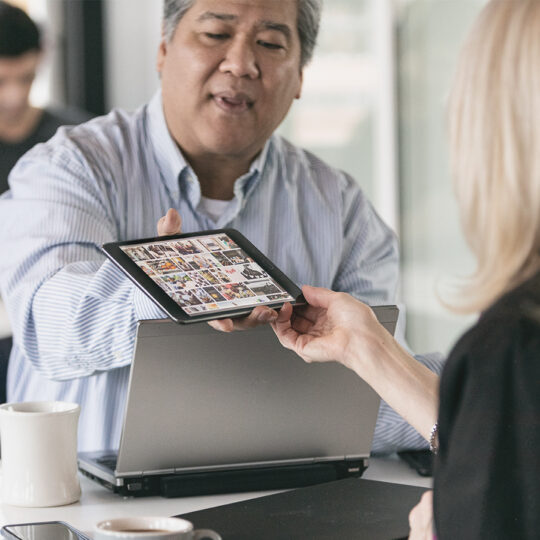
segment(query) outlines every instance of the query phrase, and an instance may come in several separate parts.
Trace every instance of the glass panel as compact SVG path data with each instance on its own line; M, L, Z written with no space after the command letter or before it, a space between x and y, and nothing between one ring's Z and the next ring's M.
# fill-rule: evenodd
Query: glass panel
M472 21L484 2L480 0L416 0L401 2L398 17L398 72L400 164L400 198L403 298L408 310L407 325L407 338L414 351L425 352L432 350L447 351L471 319L450 314L438 301L436 292L454 276L467 274L473 267L472 257L463 240L449 174L445 107L459 48Z
M319 37L313 60L305 69L302 96L293 106L279 132L298 146L308 149L332 165L349 173L359 182L368 196L372 195L374 123L374 99L377 83L377 63L373 53L372 0L333 0L325 3Z

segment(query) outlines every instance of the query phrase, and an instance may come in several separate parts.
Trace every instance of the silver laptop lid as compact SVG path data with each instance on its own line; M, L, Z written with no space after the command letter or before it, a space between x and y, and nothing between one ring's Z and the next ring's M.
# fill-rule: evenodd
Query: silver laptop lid
M307 364L296 355L282 347L269 326L241 332L223 333L215 331L206 324L180 325L168 320L140 321L138 328L123 428L116 471L117 475L198 470L359 458L369 455L380 399L362 380L338 363ZM397 314L393 311L384 311L388 329L393 332Z

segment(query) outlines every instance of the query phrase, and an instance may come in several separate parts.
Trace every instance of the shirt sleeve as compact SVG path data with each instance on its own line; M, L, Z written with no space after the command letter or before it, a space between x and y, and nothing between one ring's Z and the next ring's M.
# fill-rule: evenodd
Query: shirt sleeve
M345 292L370 305L396 304L399 278L399 254L396 236L382 220L354 181L346 177L347 181L343 193L343 228L345 241L340 265L332 289ZM409 449L413 450L429 448L425 438L385 402L381 401L372 447L372 454L388 454L396 451ZM445 359L439 352L422 355L415 355L415 359L439 375L444 365ZM400 318L395 337L406 349L410 350L404 339L404 309L400 305Z
M118 224L113 220L114 192L111 185L98 184L95 172L79 151L67 142L60 151L41 144L23 158L13 171L10 178L12 189L0 202L2 221L0 233L4 254L0 263L0 286L10 317L16 341L26 357L43 376L55 380L65 380L90 375L96 371L112 369L130 364L137 319L163 317L161 310L135 288L119 270L101 254L100 247L103 243L118 240Z
M396 298L399 278L399 254L396 236L378 215L355 181L345 175L343 179L342 201L343 229L344 240L341 258L332 289L347 292L369 305L381 305L396 302Z
M540 325L530 320L502 317L497 317L483 323L464 338L451 355L441 383L440 427L439 432L440 450L436 466L434 504L436 528L440 539L478 539L536 538L540 529L540 514L538 510L540 502L540 461L537 454L540 444L540 393L537 388L540 377L540 365L538 358L540 347Z

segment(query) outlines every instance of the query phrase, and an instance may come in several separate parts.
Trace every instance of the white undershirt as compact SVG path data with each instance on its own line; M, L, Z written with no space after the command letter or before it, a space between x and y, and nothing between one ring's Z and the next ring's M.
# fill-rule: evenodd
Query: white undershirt
M225 212L228 206L233 203L237 199L234 197L230 200L223 200L213 199L202 196L201 195L199 205L199 209L209 217L216 223L219 219Z

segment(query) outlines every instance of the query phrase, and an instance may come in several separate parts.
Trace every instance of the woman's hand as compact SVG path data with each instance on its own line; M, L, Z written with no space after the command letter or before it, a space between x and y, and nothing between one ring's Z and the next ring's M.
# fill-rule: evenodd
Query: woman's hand
M336 360L354 369L353 364L362 348L376 347L381 340L392 340L391 336L377 320L372 310L367 306L346 293L338 293L322 288L304 286L302 291L309 305L293 310L290 304L284 305L272 326L282 344L295 352L307 362L319 362Z
M409 519L410 531L409 540L434 540L433 517L433 493L431 490L424 493L420 501L411 511L409 515Z
M272 326L282 345L292 350L308 362L338 361L353 370L373 388L387 403L410 423L428 440L433 425L437 419L438 397L438 377L409 354L396 342L391 334L380 324L371 308L347 294L333 292L327 289L305 286L302 291L309 305L293 310L291 304L285 304Z

